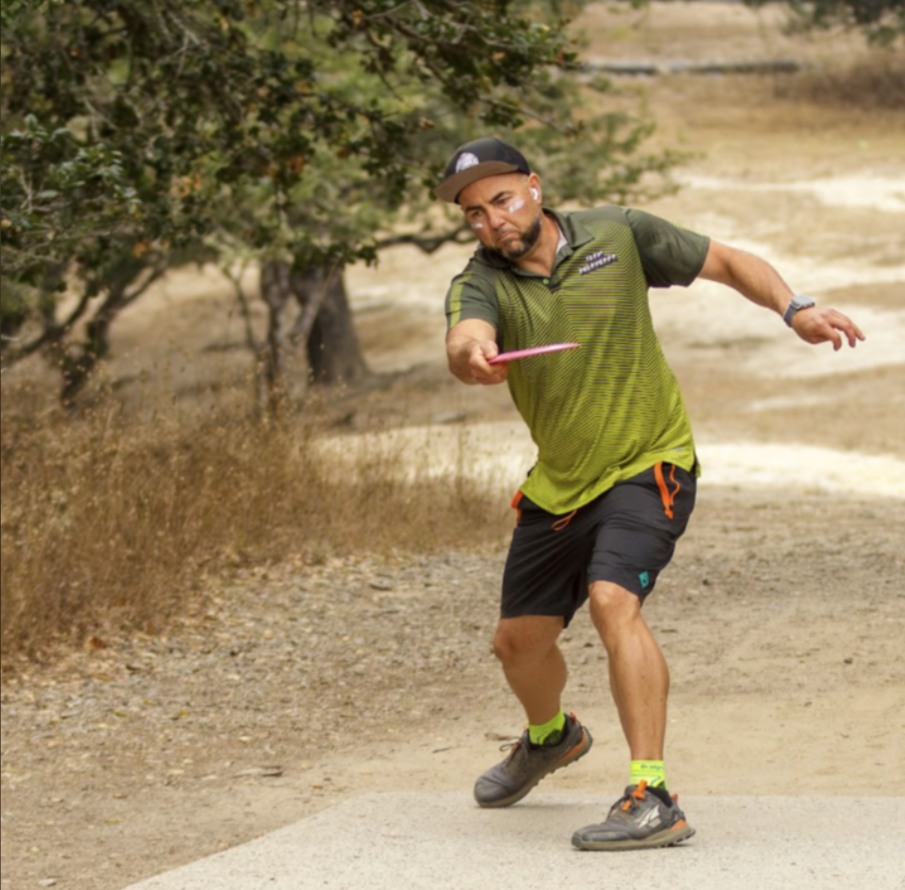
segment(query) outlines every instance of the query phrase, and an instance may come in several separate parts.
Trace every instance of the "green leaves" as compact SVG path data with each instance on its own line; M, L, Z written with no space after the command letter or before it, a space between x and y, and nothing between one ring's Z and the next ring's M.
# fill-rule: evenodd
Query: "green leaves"
M628 116L603 115L584 103L588 93L569 75L577 60L551 2L514 3L503 0L236 0L69 0L4 0L2 119L2 281L34 289L32 305L40 303L64 273L93 292L109 292L111 271L160 265L202 250L286 261L296 268L375 261L377 245L401 222L436 242L460 232L460 221L434 201L431 189L456 144L491 132L519 142L545 179L546 195L590 202L638 188L644 173L668 166L662 159L631 159L647 130Z
M134 227L141 203L125 173L119 152L102 143L89 146L81 145L71 130L64 127L51 128L41 124L34 115L27 115L22 126L0 136L0 154L2 158L2 188L0 202L3 223L0 227L4 276L25 283L35 283L47 272L47 266L76 255L82 243Z

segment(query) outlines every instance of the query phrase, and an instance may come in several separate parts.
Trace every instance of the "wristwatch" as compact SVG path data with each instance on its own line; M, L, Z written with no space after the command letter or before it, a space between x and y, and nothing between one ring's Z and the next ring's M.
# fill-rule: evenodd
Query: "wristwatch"
M783 316L783 319L787 326L791 327L794 315L800 310L812 307L816 305L814 300L809 297L801 295L797 295L792 298Z

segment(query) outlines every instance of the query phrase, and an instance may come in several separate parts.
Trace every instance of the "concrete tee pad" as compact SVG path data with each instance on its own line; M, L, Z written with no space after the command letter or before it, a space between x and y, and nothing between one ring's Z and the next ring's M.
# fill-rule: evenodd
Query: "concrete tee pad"
M593 853L576 851L569 842L574 829L601 820L616 794L568 796L538 794L507 811L480 810L466 794L368 793L250 842L125 888L129 890L392 890L493 890L510 887L522 890L548 890L552 886L591 888L634 886L642 876L672 890L897 890L905 889L905 838L901 816L905 802L902 798L853 798L690 796L680 801L698 834L680 847L631 853Z

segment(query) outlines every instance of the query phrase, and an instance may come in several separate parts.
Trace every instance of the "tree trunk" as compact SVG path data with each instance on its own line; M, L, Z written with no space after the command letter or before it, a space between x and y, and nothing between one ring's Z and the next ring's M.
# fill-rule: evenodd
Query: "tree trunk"
M110 353L109 338L111 326L120 312L137 299L157 280L163 275L166 267L165 263L150 264L130 256L125 256L114 267L107 282L107 293L101 304L86 324L84 342L70 348L65 347L63 340L69 333L68 327L60 329L55 341L55 347L61 354L60 361L63 379L60 398L64 406L71 408L98 365ZM95 292L100 287L91 287L86 295Z
M368 376L369 370L360 349L348 301L342 270L319 268L293 277L293 289L302 308L303 317L312 300L320 300L307 337L306 351L311 379L316 383L330 385L342 383L353 384Z
M264 353L264 376L267 387L269 408L272 414L288 403L300 402L309 382L329 385L341 383L353 384L369 374L354 329L341 269L321 266L292 274L288 263L268 260L262 267L261 296L268 308L267 344ZM294 298L299 307L299 314L291 329L287 330L286 317L289 302ZM307 367L301 368L297 360L301 354L307 359Z
M261 272L261 296L268 310L266 348L263 355L264 377L266 385L268 408L271 414L278 412L285 399L287 347L284 325L284 319L286 307L292 295L289 280L289 269L287 264L275 261L264 262Z

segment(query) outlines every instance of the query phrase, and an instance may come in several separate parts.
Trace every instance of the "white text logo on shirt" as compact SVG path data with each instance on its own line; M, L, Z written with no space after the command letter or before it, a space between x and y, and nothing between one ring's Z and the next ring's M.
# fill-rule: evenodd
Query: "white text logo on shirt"
M615 262L618 258L616 254L605 254L602 250L588 255L584 266L579 269L579 274L584 275Z

